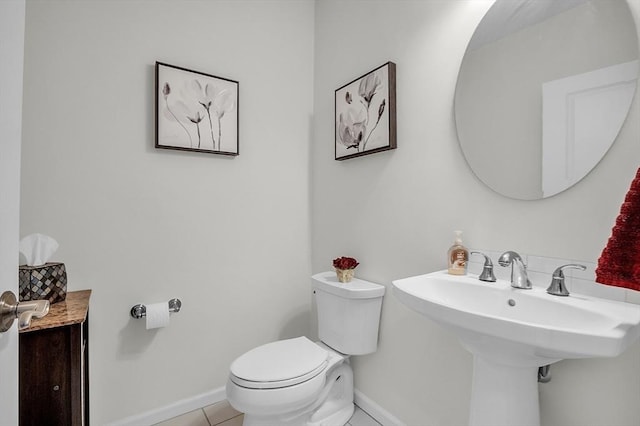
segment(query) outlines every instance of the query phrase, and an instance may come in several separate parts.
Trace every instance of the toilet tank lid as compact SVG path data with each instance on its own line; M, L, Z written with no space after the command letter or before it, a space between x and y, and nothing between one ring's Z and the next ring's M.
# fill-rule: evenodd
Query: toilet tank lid
M312 276L312 284L314 288L319 289L338 296L350 299L362 299L382 297L385 292L385 287L381 285L377 284L357 278L353 278L351 282L347 283L342 283L338 281L335 271L329 271L316 274Z

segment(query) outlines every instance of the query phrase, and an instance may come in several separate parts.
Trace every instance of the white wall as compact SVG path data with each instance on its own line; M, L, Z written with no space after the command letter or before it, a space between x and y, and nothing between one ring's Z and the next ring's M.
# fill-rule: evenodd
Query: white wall
M313 272L325 270L336 255L355 255L361 262L356 275L386 285L389 291L391 280L444 268L454 229L464 229L466 245L500 252L508 249L541 256L595 261L606 243L624 197L639 165L640 99L635 97L630 116L615 145L596 169L569 191L546 200L530 202L512 200L499 196L479 182L467 166L457 142L453 118L453 99L458 69L469 38L492 1L401 1L323 0L316 3L315 98L314 144L312 151L312 234ZM472 359L449 333L399 303L390 291L384 299L379 352L354 359L356 387L409 425L456 426L467 423ZM543 426L596 425L635 426L640 416L640 343L617 359L561 361L552 368L553 381L540 387ZM333 90L389 60L397 64L398 150L340 162L334 161ZM640 1L629 2L637 24L640 16Z
M310 295L309 154L313 80L313 1L48 1L28 0L26 18L21 235L39 231L57 238L61 247L55 259L67 263L70 290L93 288L90 310L91 370L91 421L97 426L147 411L224 386L231 360L249 348L274 339L299 335L308 331ZM154 149L154 64L156 60L240 81L240 154L237 158ZM183 308L166 329L147 331L143 320L132 320L128 311L134 304L166 301L176 296L182 300Z

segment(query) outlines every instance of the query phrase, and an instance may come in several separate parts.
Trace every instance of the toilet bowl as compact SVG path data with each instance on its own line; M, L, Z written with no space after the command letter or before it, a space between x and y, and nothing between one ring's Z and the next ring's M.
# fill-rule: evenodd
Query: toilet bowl
M314 342L303 336L264 344L243 354L232 363L226 387L227 399L234 408L244 413L244 426L280 425L336 426L346 424L353 413L353 374L349 361L349 356L374 352L377 348L379 318L385 287L357 279L345 284L338 282L334 272L328 272L312 276L313 292L317 303L318 319L318 332L321 342Z
M343 423L338 421L330 424L344 424L353 414L353 384L351 368L348 362L348 356L334 351L321 343L315 343L304 337L300 337L265 344L246 353L233 362L226 388L227 398L237 411L245 413L244 425L289 425L316 424L312 419L314 412L323 403L333 409L333 415L340 411L345 418ZM266 365L270 361L274 362L270 365Z

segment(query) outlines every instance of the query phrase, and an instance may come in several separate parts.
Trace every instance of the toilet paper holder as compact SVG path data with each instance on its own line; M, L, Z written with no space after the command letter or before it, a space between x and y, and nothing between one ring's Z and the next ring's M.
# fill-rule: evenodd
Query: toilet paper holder
M143 304L137 304L132 307L130 311L130 315L134 318L138 319L142 318L146 316L146 306ZM168 308L169 312L176 313L180 311L182 304L180 300L175 298L168 301Z

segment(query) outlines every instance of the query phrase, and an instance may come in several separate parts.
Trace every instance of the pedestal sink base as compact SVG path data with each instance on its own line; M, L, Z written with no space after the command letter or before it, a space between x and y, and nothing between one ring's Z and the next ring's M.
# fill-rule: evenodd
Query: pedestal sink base
M474 362L469 426L540 426L537 374L538 367L516 367L496 363L474 354Z

